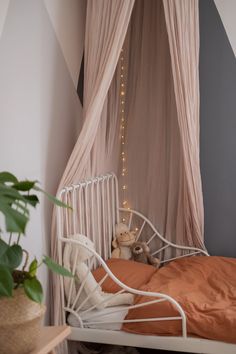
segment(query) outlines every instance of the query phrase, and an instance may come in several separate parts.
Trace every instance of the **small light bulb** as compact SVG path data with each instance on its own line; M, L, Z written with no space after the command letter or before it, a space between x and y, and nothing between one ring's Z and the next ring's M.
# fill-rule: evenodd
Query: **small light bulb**
M126 205L127 203L126 199L124 202L123 200L123 205Z
M125 185L123 185L122 189L125 190L127 189L127 186Z
M124 109L122 109L121 112L124 113Z
M121 85L121 87L124 87L125 86L123 82Z
M122 218L122 222L125 223L126 219L124 218Z
M136 226L135 231L137 232L139 230Z
M123 91L121 91L121 96L124 96L125 94L125 92Z
M122 145L125 145L124 141L123 143L122 141Z
M125 175L125 173L122 173L123 178Z
M121 74L121 78L125 77L123 76L125 75Z
M124 163L126 161L125 157L123 157L122 160Z
M124 70L124 66L122 64L121 69Z
M123 155L125 155L125 152L120 153Z

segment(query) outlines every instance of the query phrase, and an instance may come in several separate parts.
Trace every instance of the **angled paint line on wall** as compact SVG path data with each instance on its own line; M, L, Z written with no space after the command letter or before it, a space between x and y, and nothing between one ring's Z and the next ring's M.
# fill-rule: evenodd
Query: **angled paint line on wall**
M236 56L236 1L234 0L215 0L215 3L225 29L230 43L234 52L235 58Z
M37 179L48 192L55 194L60 179L77 138L82 120L81 105L59 42L57 38L49 16L43 1L21 0L10 0L0 42L0 115L1 119L0 162L1 169L11 171L21 178ZM32 212L32 218L27 231L27 236L23 241L24 247L33 255L40 259L43 254L49 254L51 211L52 206L43 200L38 209ZM48 289L47 282L47 270L43 268L38 271L45 290ZM83 43L77 43L80 47L78 52L83 53ZM0 15L2 10L3 0L0 0ZM80 32L85 32L82 26Z
M48 13L50 20L55 32L57 39L59 43L70 73L72 79L74 84L75 89L77 89L78 80L83 53L83 48L85 29L86 7L86 0L72 0L68 1L62 0L43 0Z
M0 3L0 39L2 34L2 33L4 29L4 26L7 15L8 8L9 6L10 0L1 0Z
M236 227L235 207L236 193L236 141L235 137L236 127L236 102L235 98L236 88L236 62L234 53L231 46L220 16L215 4L213 0L200 0L200 75L200 113L201 139L200 143L201 159L201 168L203 187L205 218L205 240L207 248L211 255L216 255L236 257L236 247L235 243Z

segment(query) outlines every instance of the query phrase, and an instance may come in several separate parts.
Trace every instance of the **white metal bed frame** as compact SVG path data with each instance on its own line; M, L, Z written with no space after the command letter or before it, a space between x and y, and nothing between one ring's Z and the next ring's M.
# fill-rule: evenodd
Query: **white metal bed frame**
M153 255L158 255L162 263L168 262L178 258L202 254L208 256L207 251L196 248L177 245L165 239L145 216L134 210L119 208L118 185L116 177L112 172L102 176L96 177L62 189L58 196L63 201L72 205L73 213L67 209L57 208L58 245L59 263L63 265L63 248L66 243L77 245L87 248L91 253L91 258L87 266L92 270L101 265L107 274L98 284L100 287L108 276L123 289L109 296L114 297L122 293L127 292L137 295L144 295L150 297L150 301L143 304L125 306L126 310L165 301L170 302L178 312L178 316L172 317L159 317L144 319L123 320L122 323L179 320L182 325L182 337L131 334L123 331L118 331L86 328L89 319L89 325L113 324L115 321L95 321L99 314L93 313L97 306L90 306L87 310L82 309L92 294L90 294L79 306L77 303L85 284L86 278L81 285L72 304L71 295L75 280L71 277L69 294L66 300L63 277L60 277L60 283L64 324L66 321L66 315L70 313L77 318L80 328L72 326L71 340L83 341L122 345L167 350L197 353L228 354L236 353L236 345L198 338L192 338L187 336L186 316L182 308L175 299L165 294L142 291L128 287L115 277L107 266L105 262L111 255L111 245L115 224L120 221L120 214L125 215L128 227L132 228L138 225L137 239L145 240L151 249ZM82 244L78 241L67 237L77 233L85 235L94 242L97 252ZM77 256L77 252L71 269L75 275ZM113 314L121 310L112 308L108 314ZM179 254L173 256L173 251ZM88 215L90 209L90 218Z

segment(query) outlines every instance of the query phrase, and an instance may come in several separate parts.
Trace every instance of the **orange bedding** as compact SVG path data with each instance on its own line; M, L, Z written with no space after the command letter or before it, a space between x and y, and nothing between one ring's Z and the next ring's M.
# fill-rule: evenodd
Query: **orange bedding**
M158 292L167 294L171 296L181 305L187 316L187 327L188 335L229 342L236 343L236 259L219 257L200 257L183 258L172 262L154 273L148 283L140 288L142 290ZM181 321L155 321L157 322L124 323L123 330L129 332L141 334L162 335L181 335ZM176 316L178 314L168 302L161 303L130 310L125 319L149 318L156 317ZM152 300L153 298L142 296L136 296L135 304L141 303Z

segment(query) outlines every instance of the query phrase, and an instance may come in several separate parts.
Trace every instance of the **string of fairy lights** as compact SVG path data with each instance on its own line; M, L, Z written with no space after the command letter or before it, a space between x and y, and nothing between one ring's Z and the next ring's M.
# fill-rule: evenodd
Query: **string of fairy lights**
M124 57L124 50L122 47L120 58L120 111L121 115L120 116L120 129L121 151L121 175L122 181L121 179L122 193L122 204L123 208L128 209L129 209L129 207L127 199L127 188L128 190L127 181L127 169L126 146L126 129L125 95L126 86L125 77L125 73L126 71ZM123 217L122 222L124 222L127 220Z
M122 205L124 209L130 210L130 206L127 199L127 192L128 188L127 181L127 177L128 171L127 167L126 144L127 146L126 119L125 103L126 95L126 78L125 74L127 73L127 67L125 67L124 49L122 47L120 58L120 114L120 129L121 151L121 175L122 197ZM124 224L127 221L125 217L121 219ZM139 228L135 227L135 232L138 232Z

